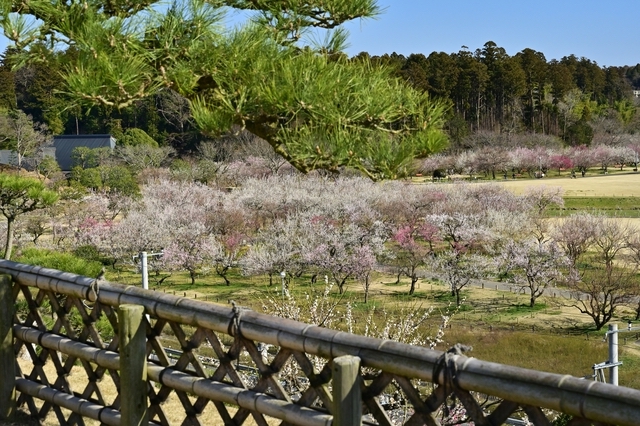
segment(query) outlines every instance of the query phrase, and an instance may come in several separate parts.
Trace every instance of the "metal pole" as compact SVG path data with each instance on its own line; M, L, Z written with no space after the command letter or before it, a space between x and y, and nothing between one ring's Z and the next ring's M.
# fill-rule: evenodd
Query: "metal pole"
M614 364L610 369L610 383L618 387L618 365L614 365L618 363L618 324L608 324L609 344L609 363Z
M147 256L147 252L144 251L140 253L141 264L142 282L142 288L144 289L148 289L148 277Z
M283 271L280 273L281 277L281 281L282 287L281 292L282 290L282 297L283 303L284 305L285 293L285 283L286 273L287 272Z

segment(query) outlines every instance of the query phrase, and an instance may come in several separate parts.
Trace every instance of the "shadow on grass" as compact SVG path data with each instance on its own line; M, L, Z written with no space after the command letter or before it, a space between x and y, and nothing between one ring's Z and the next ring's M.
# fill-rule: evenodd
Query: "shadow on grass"
M18 409L13 419L9 420L0 420L0 426L38 426L41 424L37 417L28 414L20 409Z
M549 307L544 303L537 303L532 307L528 304L520 304L512 305L503 312L506 314L518 315L523 314L529 314L543 311Z

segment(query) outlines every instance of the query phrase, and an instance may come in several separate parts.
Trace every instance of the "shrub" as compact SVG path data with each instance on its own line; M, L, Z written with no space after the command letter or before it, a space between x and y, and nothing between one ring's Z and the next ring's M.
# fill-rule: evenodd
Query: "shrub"
M73 255L78 258L86 261L93 262L99 262L103 263L101 256L98 249L93 245L83 245L78 247L73 250Z
M118 142L119 145L134 146L140 146L140 145L153 147L158 149L158 143L145 132L144 130L135 128L128 128L124 133L122 137Z
M18 262L45 267L89 277L94 277L99 274L103 266L100 262L96 261L87 260L68 253L62 253L55 251L44 249L30 248L23 251L21 255L17 260Z

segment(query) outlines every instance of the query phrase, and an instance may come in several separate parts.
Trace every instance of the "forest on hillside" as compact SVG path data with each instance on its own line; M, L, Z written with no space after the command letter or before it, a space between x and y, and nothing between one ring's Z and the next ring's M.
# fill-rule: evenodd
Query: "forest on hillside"
M487 41L483 47L472 51L465 47L456 53L433 52L427 56L421 53L412 54L406 57L395 53L371 57L364 51L352 59L370 60L390 66L398 77L403 79L415 88L428 93L435 98L445 98L452 107L447 126L448 133L455 147L474 133L483 132L510 134L534 133L559 137L568 145L590 145L594 132L615 133L635 133L640 127L636 111L640 98L634 97L634 89L640 89L640 64L620 67L602 67L587 58L568 55L558 60L546 60L544 53L527 48L512 56L492 41Z
M602 67L587 58L569 55L559 60L546 60L544 53L528 49L511 56L493 42L486 42L483 47L472 51L464 47L457 53L432 52L429 56L417 52L406 57L395 53L371 57L366 51L348 59L342 53L340 59L352 62L367 62L388 68L392 75L407 82L415 89L445 102L449 107L445 128L451 142L450 150L457 152L486 145L494 145L505 139L522 140L522 135L548 136L572 146L607 143L618 135L632 135L640 129L640 115L636 114L640 99L634 96L634 88L640 88L640 65L619 67ZM111 134L121 141L131 134L130 129L142 129L161 146L173 148L178 154L194 153L202 142L211 141L197 127L192 117L188 100L172 89L164 89L121 110L98 104L89 109L73 107L60 88L64 86L62 74L66 57L71 63L77 52L71 47L64 51L56 52L57 60L36 62L15 69L12 50L8 49L0 56L0 112L19 110L32 117L34 122L45 124L50 134Z

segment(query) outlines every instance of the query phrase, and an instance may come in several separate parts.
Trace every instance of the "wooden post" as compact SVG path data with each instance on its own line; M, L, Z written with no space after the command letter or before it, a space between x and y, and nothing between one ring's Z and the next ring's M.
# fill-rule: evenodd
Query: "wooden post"
M121 426L148 426L147 374L146 353L146 333L144 319L144 306L124 304L119 307L118 313L119 327L120 373L121 387L120 391L121 409Z
M333 377L333 395L334 413L333 426L360 426L362 423L362 406L359 369L360 371L360 358L354 356L346 355L334 359L332 371Z
M16 371L15 369L16 359L13 347L13 335L12 328L13 322L14 306L12 292L12 279L10 275L0 275L0 370L2 373L2 378L0 381L0 420L8 420L13 418L16 410Z

